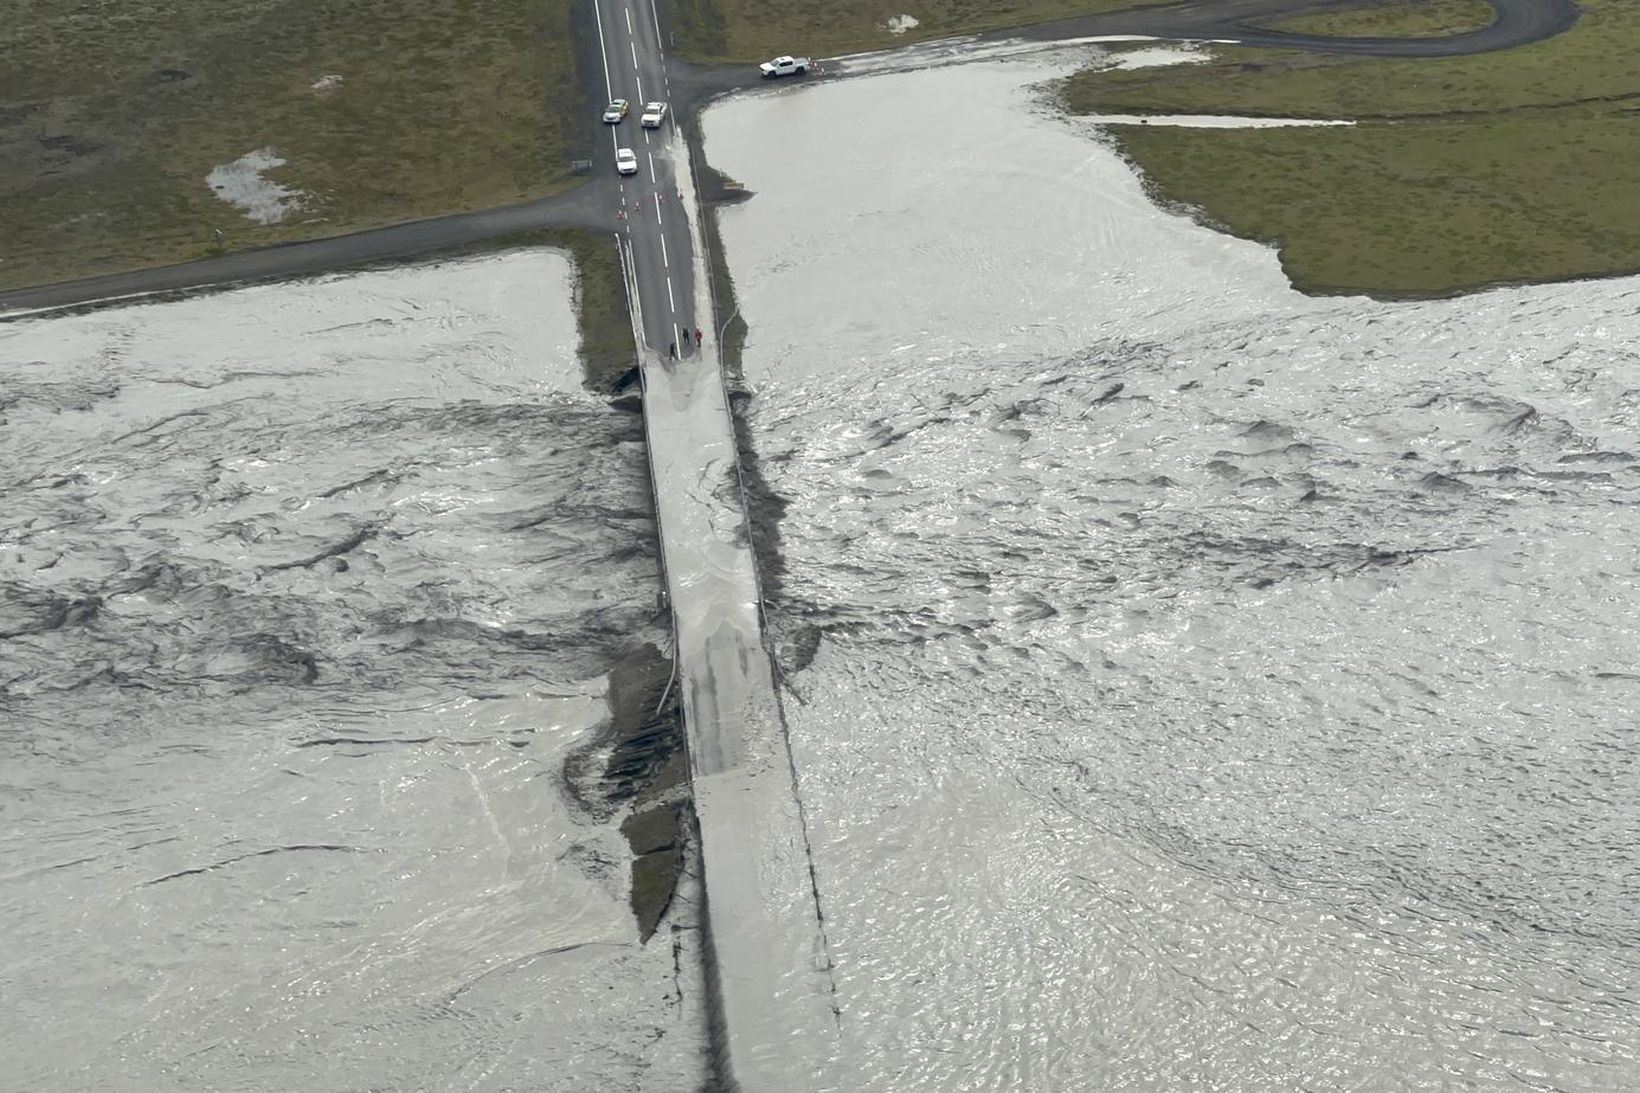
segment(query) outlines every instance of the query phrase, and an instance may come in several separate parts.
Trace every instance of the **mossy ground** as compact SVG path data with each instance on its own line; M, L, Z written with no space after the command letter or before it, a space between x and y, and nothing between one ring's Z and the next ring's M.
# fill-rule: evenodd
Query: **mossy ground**
M77 0L33 0L0 24L0 283L8 287L180 261L215 253L217 229L230 249L324 235L516 201L561 190L571 183L567 162L591 136L575 86L568 0L155 0L89 6ZM268 176L307 195L301 209L280 225L260 226L215 196L204 180L213 167L267 146L289 161Z
M1320 34L1343 37L1412 37L1453 35L1482 28L1493 22L1494 13L1490 4L1482 0L1390 0L1368 6L1329 12L1310 12L1263 24L1271 28L1295 33Z
M615 246L609 234L582 230L556 230L541 233L543 239L567 249L576 265L578 277L576 303L580 337L580 349L588 387L603 393L613 393L622 379L636 364L636 346L633 334L624 278Z
M1631 61L1640 40L1640 8L1617 0L1590 0L1579 23L1565 35L1510 51L1449 59L1401 60L1344 58L1227 47L1213 63L1188 68L1084 73L1068 82L1065 101L1076 112L1217 113L1362 119L1351 128L1198 130L1142 126L1115 126L1115 137L1161 198L1200 209L1205 220L1240 235L1275 243L1291 281L1305 291L1434 296L1486 285L1616 274L1640 271L1640 229L1631 212L1640 205L1640 74Z

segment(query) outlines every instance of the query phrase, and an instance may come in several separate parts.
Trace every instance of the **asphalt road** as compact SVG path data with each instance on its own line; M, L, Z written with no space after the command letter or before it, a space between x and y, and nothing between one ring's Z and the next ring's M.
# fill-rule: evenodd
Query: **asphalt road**
M1579 13L1573 0L1488 0L1495 12L1494 22L1482 29L1459 35L1425 38L1340 38L1265 30L1260 25L1300 11L1320 11L1328 5L1310 0L1189 0L1183 3L1063 20L986 36L990 38L1022 37L1039 40L1130 34L1179 39L1224 39L1257 46L1276 46L1309 51L1389 57L1443 57L1491 52L1534 42L1565 31L1575 23Z
M628 280L644 388L644 418L662 552L674 619L674 638L703 871L713 1087L751 1091L805 1088L804 1076L823 1073L838 1039L832 984L809 851L769 655L764 647L759 586L738 476L738 457L705 272L688 147L673 124L643 130L636 121L643 101L672 99L653 0L593 0L604 94L633 101L630 118L609 128L608 168L612 172L617 148L631 148L639 163L638 174L618 179L614 217Z
M1004 41L1047 42L1110 36L1144 36L1175 40L1219 40L1316 52L1386 57L1443 57L1486 53L1528 44L1564 32L1575 23L1580 12L1573 0L1488 0L1495 12L1494 22L1481 30L1452 36L1425 38L1350 38L1288 33L1261 27L1286 15L1319 11L1331 6L1323 0L1186 0L1180 3L1136 8L994 31L968 40L983 48ZM729 92L751 88L763 82L752 66L697 65L674 60L671 67L681 106L690 107ZM962 38L943 48L935 42L908 45L892 52L938 52L942 64L962 61ZM824 76L782 78L778 84L848 73L851 65L832 59L823 62ZM1000 56L994 49L981 48L988 59ZM871 55L854 55L862 61Z
M636 176L615 176L614 203L604 226L617 228L628 239L642 305L643 335L651 348L683 358L694 355L694 329L711 325L708 316L696 316L694 294L694 252L686 211L680 199L677 169L688 169L682 142L670 110L660 129L645 129L638 122L647 101L671 102L671 93L653 0L594 0L605 100L624 97L632 104L626 120L606 127L609 145L608 171L614 172L614 151L623 147L635 152L639 168ZM606 169L604 155L596 157L597 169Z
M125 272L0 292L0 322L8 310L54 309L156 294L165 294L315 274L500 238L517 232L550 227L602 227L608 224L607 201L595 185L517 205L423 220L335 237L252 249L184 264Z

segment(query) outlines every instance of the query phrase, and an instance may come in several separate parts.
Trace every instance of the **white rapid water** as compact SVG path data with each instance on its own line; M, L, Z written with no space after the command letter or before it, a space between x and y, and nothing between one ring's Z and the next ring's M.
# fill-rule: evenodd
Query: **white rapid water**
M627 905L627 845L613 826L587 816L564 787L562 763L608 716L606 672L638 643L663 640L640 429L580 387L570 267L559 253L535 250L0 325L7 514L0 518L0 977L0 1047L10 1088L314 1090L685 1089L700 1078L702 1014L694 953L664 932L641 948Z
M836 1087L853 1090L1322 1089L1628 1090L1640 1087L1640 812L1640 717L1640 357L1640 284L1631 279L1503 291L1427 305L1308 299L1289 290L1270 251L1157 210L1092 125L1056 118L1034 86L1066 70L1042 60L919 72L725 101L705 117L708 158L756 196L721 212L722 236L750 333L744 364L763 475L786 500L776 622L788 647L792 732L842 1007L843 1051Z

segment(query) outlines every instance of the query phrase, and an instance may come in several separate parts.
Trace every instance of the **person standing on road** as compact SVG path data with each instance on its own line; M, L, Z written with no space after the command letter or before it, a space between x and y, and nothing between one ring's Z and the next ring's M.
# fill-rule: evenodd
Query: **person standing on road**
M702 345L702 333L701 328L697 326L694 331L695 343L697 350Z
M677 359L678 356L676 342L669 342L669 346L668 351L670 359Z

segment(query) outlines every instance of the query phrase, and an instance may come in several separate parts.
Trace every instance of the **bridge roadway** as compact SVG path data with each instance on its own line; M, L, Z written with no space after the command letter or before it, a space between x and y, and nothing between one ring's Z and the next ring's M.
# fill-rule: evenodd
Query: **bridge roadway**
M644 384L645 420L664 563L675 621L675 648L705 879L707 984L712 996L711 1047L717 1087L753 1091L819 1088L839 1034L830 970L794 775L761 622L758 582L738 477L738 459L713 316L686 143L671 118L657 130L637 124L644 101L671 99L653 0L594 0L606 95L632 100L629 120L609 127L610 153L623 146L635 151L640 171L620 180L618 225Z

